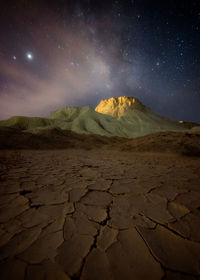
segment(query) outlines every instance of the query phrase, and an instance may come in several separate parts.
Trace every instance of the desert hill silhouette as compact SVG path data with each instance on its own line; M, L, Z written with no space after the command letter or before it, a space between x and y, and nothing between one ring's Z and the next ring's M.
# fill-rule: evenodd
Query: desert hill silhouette
M150 110L150 109L141 103L137 98L124 96L116 98L111 98L101 101L95 110L88 106L82 107L65 107L59 110L52 112L47 118L34 117L16 116L12 117L7 120L0 121L0 127L8 127L23 130L33 131L36 129L55 129L70 130L77 133L86 134L95 134L105 136L115 136L129 138L134 138L162 131L181 131L195 126L196 124L180 123L159 115Z

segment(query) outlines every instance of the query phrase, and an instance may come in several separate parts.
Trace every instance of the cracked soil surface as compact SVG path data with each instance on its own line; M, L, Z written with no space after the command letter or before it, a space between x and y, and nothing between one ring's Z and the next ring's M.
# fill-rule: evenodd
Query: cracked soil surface
M65 150L9 150L1 151L0 206L0 279L5 280L65 280L69 279L94 280L108 280L173 279L200 279L200 158L186 157L174 154L144 153L131 153L115 151L106 151L99 149L89 151L69 149Z

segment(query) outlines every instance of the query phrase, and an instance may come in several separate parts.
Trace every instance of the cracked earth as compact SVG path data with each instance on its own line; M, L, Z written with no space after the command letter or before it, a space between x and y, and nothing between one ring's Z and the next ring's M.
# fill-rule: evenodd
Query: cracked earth
M200 158L191 158L171 154L147 153L130 153L100 150L93 151L76 150L24 151L1 151L0 212L0 279L19 280L50 280L79 279L84 280L113 279L156 279L200 279Z

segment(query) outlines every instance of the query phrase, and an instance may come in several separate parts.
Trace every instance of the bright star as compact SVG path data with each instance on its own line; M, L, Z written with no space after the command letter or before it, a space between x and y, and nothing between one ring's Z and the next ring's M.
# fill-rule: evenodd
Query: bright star
M33 59L33 55L31 53L27 53L26 55L29 60L32 60Z

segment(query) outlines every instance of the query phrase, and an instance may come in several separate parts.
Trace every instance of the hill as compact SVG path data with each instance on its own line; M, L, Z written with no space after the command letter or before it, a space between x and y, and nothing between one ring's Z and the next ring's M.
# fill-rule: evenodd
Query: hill
M115 136L129 138L134 138L162 131L182 131L186 129L190 129L199 124L173 121L157 114L153 112L139 101L139 100L133 97L124 97L112 98L101 101L95 110L88 106L82 107L65 107L59 110L53 112L46 118L33 117L15 116L7 120L0 121L0 126L5 127L16 128L21 130L48 129L59 128L63 130L70 130L77 133L86 134L96 134L104 136Z

